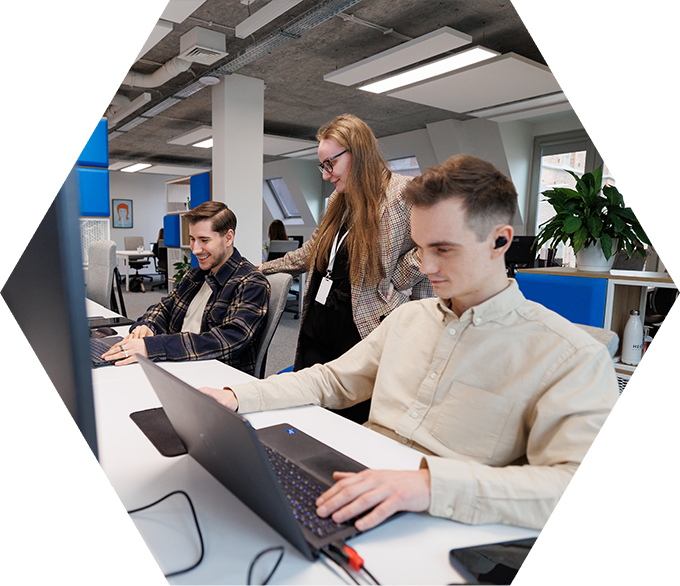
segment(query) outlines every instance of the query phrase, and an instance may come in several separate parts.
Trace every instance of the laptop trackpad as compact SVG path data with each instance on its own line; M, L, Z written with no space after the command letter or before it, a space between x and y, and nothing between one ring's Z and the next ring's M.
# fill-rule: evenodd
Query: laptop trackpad
M322 478L330 485L334 484L333 476L333 472L337 471L346 472L359 472L365 469L366 467L351 459L338 453L331 452L317 455L304 459L300 462L303 466Z

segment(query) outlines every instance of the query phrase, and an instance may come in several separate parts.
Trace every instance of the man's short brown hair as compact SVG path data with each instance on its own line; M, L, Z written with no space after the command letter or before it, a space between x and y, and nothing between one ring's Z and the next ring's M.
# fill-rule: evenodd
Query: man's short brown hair
M431 168L411 181L403 193L406 203L419 207L430 207L445 199L456 197L462 199L466 215L466 225L475 232L479 241L483 241L497 224L511 224L517 209L517 194L513 183L491 163L469 155L456 155L441 164Z
M187 222L191 225L204 220L212 220L212 230L223 236L230 230L235 231L237 222L235 215L226 204L216 201L207 201L183 215Z

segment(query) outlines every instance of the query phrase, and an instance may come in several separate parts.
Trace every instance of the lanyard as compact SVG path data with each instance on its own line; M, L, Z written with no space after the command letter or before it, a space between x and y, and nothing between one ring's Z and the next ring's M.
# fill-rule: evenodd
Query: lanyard
M329 258L329 262L326 275L326 278L330 279L336 256L341 245L348 234L349 230L347 230L338 243L338 239L340 232L336 234Z

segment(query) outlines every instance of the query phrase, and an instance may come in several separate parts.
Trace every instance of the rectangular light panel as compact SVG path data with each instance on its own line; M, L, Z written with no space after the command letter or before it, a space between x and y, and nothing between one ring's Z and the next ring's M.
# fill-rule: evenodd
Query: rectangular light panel
M338 70L324 75L324 80L342 85L349 86L380 76L390 72L458 48L471 43L473 37L445 26L437 30Z
M151 166L151 164L139 163L126 167L121 169L120 168L121 172L126 172L131 173L140 171L147 168Z
M401 87L412 84L481 62L496 57L499 53L483 47L475 47L445 58L368 85L359 87L359 89L375 93L383 93Z
M316 148L317 145L315 141L296 139L264 134L264 142L263 151L265 155L277 156L307 148Z
M205 125L184 133L167 141L168 144L172 144L186 146L212 137L212 127Z
M458 113L465 113L515 101L532 98L561 91L557 81L546 66L512 53L508 53L499 57L391 92L389 96Z
M272 0L262 8L237 25L235 29L235 35L237 38L244 39L293 7L303 0Z

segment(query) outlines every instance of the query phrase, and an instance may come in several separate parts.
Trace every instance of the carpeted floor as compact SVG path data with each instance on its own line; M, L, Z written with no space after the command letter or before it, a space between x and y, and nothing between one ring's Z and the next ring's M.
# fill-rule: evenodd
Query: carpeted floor
M276 332L269 347L265 375L275 374L291 366L294 361L295 351L299 329L300 319L294 319L293 312L284 312ZM158 302L163 296L167 295L167 291L157 289L152 291L151 286L159 282L158 277L154 277L153 283L146 279L144 280L145 292L128 292L123 289L123 295L127 316L133 319L140 317L150 306Z

